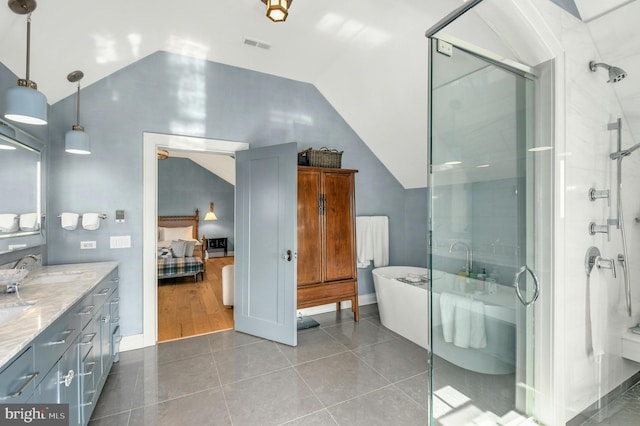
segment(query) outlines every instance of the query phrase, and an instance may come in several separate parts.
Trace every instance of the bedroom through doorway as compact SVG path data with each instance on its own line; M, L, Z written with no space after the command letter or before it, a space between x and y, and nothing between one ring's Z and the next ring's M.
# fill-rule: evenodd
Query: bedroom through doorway
M158 242L157 311L157 341L161 342L226 330L234 328L234 307L223 305L223 267L234 264L235 180L235 159L227 155L209 152L159 148L164 152L158 156L157 191ZM172 257L171 241L165 241L163 230L174 240L197 240L192 254L187 248L187 256L177 259ZM164 257L169 257L173 264L165 265L161 257L164 245ZM211 209L215 212L213 221L207 214ZM173 225L167 218L181 219ZM190 235L180 236L180 231Z

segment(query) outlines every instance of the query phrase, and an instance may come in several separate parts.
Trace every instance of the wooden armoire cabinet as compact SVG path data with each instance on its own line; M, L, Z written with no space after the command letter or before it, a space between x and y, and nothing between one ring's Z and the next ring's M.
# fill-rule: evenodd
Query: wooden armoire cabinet
M339 311L341 301L350 300L355 320L359 320L358 305L358 292L356 264L355 215L355 170L298 166L297 207L297 308L304 308L336 302Z

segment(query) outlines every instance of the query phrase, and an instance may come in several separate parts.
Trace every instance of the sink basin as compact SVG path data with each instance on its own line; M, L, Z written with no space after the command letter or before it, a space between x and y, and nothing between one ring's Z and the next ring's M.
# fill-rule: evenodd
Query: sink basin
M80 272L75 272L71 273L56 273L38 275L26 283L30 285L39 284L53 284L67 282L72 281L82 276L84 274Z
M35 305L36 301L29 301L24 304L20 304L19 302L9 303L0 304L0 325L10 321L25 311L31 308Z
M0 286L5 286L3 285L18 283L28 275L29 271L26 269L0 269Z

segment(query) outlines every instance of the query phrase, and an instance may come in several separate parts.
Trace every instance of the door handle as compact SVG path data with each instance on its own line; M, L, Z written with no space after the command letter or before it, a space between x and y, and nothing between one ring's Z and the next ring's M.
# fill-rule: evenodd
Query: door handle
M539 296L540 288L540 283L538 278L534 272L526 265L523 265L520 269L514 276L513 286L516 292L517 296L521 303L525 306L530 306L536 301ZM519 284L520 276L526 272L530 273L534 281L534 294L531 300L527 301L524 298L520 290Z
M287 261L291 262L293 258L293 255L291 250L287 250L287 252L283 255L283 259Z

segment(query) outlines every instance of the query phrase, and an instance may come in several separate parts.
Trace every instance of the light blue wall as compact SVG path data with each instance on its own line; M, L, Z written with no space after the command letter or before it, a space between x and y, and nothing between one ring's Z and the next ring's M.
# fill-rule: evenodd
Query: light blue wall
M158 215L183 215L192 214L197 207L200 213L199 230L199 239L203 235L209 238L228 237L228 251L233 250L234 240L234 220L235 216L234 199L234 186L189 159L181 158L170 158L158 162ZM214 209L217 219L216 221L204 221L204 216L209 210L210 202L214 202Z
M92 154L86 157L64 153L64 134L75 121L75 100L73 95L51 106L49 132L48 207L52 217L64 211L107 213L109 217L97 231L63 231L57 219L49 220L47 253L50 264L111 260L120 261L121 321L124 336L142 333L142 132L177 134L247 142L254 147L297 141L300 149L326 146L344 151L342 167L360 170L356 177L356 206L358 215L388 215L390 223L390 264L426 264L426 248L421 235L426 235L426 217L415 212L415 206L425 205L419 190L406 191L313 85L244 69L161 52L157 52L93 84L82 89L81 123L92 138ZM131 249L109 249L109 237L114 235L132 235ZM359 270L359 293L366 294L374 292L370 270ZM4 75L0 74L0 88L13 86L16 77ZM79 250L80 241L96 240L96 250ZM116 224L113 219L116 210L126 210L126 223ZM415 224L406 223L409 218L417 220Z

